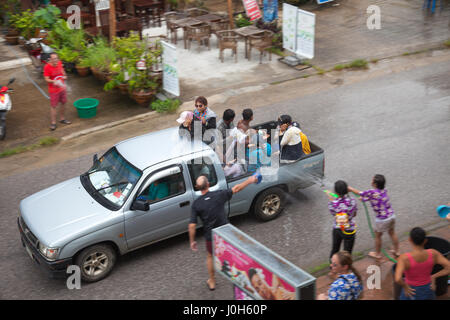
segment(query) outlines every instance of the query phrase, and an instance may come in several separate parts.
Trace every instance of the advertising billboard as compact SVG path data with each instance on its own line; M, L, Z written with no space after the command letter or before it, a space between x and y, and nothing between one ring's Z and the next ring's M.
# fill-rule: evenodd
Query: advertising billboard
M230 224L213 229L213 249L214 265L216 270L235 285L235 299L278 300L315 299L315 278L275 253Z

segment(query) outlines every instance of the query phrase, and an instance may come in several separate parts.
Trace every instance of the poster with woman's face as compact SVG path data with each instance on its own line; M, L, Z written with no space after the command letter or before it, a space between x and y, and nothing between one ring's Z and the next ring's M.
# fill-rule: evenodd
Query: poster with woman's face
M231 280L234 284L244 290L247 294L256 299L269 300L292 300L296 299L295 288L264 267L242 252L227 242L221 237L214 233L214 261L216 269Z

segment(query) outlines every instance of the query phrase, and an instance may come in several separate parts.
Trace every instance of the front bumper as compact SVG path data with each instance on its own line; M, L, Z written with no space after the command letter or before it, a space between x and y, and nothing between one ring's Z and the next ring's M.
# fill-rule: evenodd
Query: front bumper
M66 270L68 266L72 265L72 258L62 259L63 260L50 261L46 260L40 253L37 248L36 243L32 243L31 239L35 238L29 230L24 230L24 228L27 229L27 227L21 225L20 218L17 219L18 226L21 237L22 244L31 258L49 277L54 278L62 278L67 276Z

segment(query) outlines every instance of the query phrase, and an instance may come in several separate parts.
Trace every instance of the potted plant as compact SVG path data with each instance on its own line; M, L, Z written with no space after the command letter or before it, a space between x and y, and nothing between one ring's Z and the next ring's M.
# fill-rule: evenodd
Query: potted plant
M53 5L47 5L46 7L36 10L33 14L33 19L37 27L35 30L35 36L38 36L42 29L46 30L50 30L55 23L60 19L61 12L59 8Z
M101 37L99 37L94 40L94 44L86 49L86 55L89 60L90 66L92 72L96 78L102 81L107 82L107 76L111 74L110 68L111 62L116 61L116 53L114 49L108 45L107 40Z
M75 67L76 71L77 70L78 75L84 77L88 75L90 71L90 62L88 57L85 57L83 56L76 62Z
M131 96L136 102L142 106L146 107L149 103L152 98L155 94L158 87L158 83L155 79L150 76L151 67L154 62L154 58L151 51L150 51L139 59L132 60L129 65L128 72L130 78L128 82L129 86L129 92Z
M68 71L69 72L73 72L74 68L75 70L75 65L77 61L80 58L80 54L69 47L63 47L62 49L58 50L56 50L56 52L63 63L64 67L64 69Z

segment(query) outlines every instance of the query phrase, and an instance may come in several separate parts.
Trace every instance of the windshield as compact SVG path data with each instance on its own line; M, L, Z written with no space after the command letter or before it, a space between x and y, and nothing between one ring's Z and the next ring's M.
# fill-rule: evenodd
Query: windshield
M121 207L136 184L142 175L142 172L134 167L129 163L119 154L115 148L113 148L99 159L89 171L84 175L87 176L90 183L95 190L95 193L106 199L116 207Z

